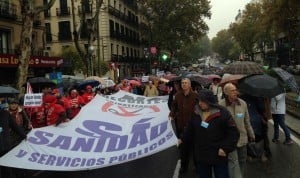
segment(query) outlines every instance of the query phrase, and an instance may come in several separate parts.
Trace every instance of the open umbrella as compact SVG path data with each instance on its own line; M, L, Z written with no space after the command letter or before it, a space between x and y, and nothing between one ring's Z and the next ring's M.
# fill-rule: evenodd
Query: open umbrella
M56 83L49 79L50 78L42 77L33 77L35 78L31 78L26 81L29 82L34 92L42 92L40 91L44 88L51 88L56 86ZM26 86L26 83L23 85Z
M284 92L284 89L280 84L277 79L265 74L261 74L263 75L252 75L242 78L238 83L238 87L241 92L252 96L263 97L267 97L271 98L274 97L279 94Z
M209 78L202 76L190 76L192 77L188 77L191 81L191 83L193 87L197 85L200 85L204 87L208 87L212 82Z
M84 80L84 81L80 83L77 87L78 90L85 90L87 85L91 85L92 87L96 87L101 83L99 81L95 80Z
M263 74L264 72L263 67L257 63L256 62L244 61L239 61L228 65L229 66L224 67L223 71L224 73L233 74L242 74L246 75L257 74Z
M246 76L244 75L236 74L230 75L232 74L224 74L219 84L220 86L224 86L226 83L230 83L237 84L238 80L242 79L242 78Z
M0 86L0 96L3 97L12 97L20 93L19 92L17 89L16 89L12 87L8 86Z
M105 80L97 76L90 76L86 78L85 77L84 81L91 81L95 80L102 84L105 84L107 82Z
M284 70L281 68L275 67L277 68L272 68L273 71L279 76L281 80L287 84L292 91L299 93L300 88L299 87L294 76L288 72Z
M136 80L129 80L130 84L134 85L135 86L140 86L141 84L141 82Z

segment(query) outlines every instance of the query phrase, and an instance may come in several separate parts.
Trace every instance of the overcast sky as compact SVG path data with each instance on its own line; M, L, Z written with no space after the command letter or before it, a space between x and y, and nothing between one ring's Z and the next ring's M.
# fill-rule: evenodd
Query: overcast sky
M212 15L210 20L206 20L207 23L209 27L208 37L211 39L216 36L217 32L223 29L228 29L229 26L231 22L234 22L239 9L244 10L245 5L251 1L252 0L210 0L211 2L211 7L212 5L211 11Z

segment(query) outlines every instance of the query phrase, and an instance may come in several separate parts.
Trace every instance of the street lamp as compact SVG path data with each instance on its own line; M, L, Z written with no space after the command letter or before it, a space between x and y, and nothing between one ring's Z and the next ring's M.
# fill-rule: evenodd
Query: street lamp
M88 61L89 59L88 74L89 76L93 75L93 65L92 56L94 55L92 55L95 49L93 45L90 45L88 48Z

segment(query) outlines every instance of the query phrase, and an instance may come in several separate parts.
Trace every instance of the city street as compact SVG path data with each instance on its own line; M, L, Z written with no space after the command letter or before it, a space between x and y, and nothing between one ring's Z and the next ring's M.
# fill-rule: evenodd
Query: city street
M101 177L118 178L121 176L125 178L190 178L197 177L192 167L187 174L180 176L178 174L180 165L180 161L178 160L177 149L175 146L166 150L151 156L141 159L118 165L100 169L83 171L73 172L63 172L33 171L31 176L27 178L73 177L71 178L86 178ZM278 144L270 143L272 154L272 158L266 162L262 162L259 160L255 160L247 163L247 178L296 178L300 177L300 171L299 167L300 159L300 142L298 138L294 136L292 137L295 142L293 145L283 145L282 143L284 136L282 131L280 137L281 143ZM272 122L269 123L269 137L272 138L273 127ZM300 121L297 120L298 128ZM296 121L290 121L295 124Z

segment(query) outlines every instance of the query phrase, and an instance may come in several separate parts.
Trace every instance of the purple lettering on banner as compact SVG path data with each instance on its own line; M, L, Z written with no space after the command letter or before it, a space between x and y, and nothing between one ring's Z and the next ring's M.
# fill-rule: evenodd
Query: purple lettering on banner
M142 145L148 142L148 140L146 130L150 128L150 123L144 123L146 122L152 119L153 118L144 118L146 119L142 119L133 125L132 130L133 131L131 131L133 135L130 143L128 148L132 148L137 146L138 144L141 145Z
M147 100L147 104L152 104L152 105L160 103L162 101L164 101L162 99L158 98L154 98L156 97L148 99Z
M53 166L54 165L56 160L56 156L52 155L49 155L49 156L45 164L45 165L49 165Z
M66 157L58 157L57 159L56 166L62 166L66 163L67 163L70 158Z
M171 130L166 136L166 137L168 141L171 137L172 139L173 133Z
M92 158L88 160L87 161L87 166L94 166L96 162L96 159Z
M38 159L37 163L41 164L45 164L43 163L45 162L47 157L49 156L45 154L41 154L39 160Z
M59 147L61 149L68 150L70 146L72 138L73 137L65 136L58 136L53 142L48 145L50 147L54 147L52 148Z
M77 138L77 139L74 145L71 149L73 151L77 151L79 150L83 152L90 152L92 148L95 141L95 138L87 138L89 139L83 138Z
M109 163L113 163L113 162L118 160L118 157L116 156L114 156L110 158Z
M20 158L25 156L28 152L24 150L20 149L22 150L18 150L20 151L16 154L18 155L14 155L19 158Z
M158 125L152 127L151 129L150 140L152 140L156 138L161 135L167 130L168 122L166 122L168 121L164 122Z
M71 167L75 167L79 166L79 162L82 160L79 158L73 158L70 165Z
M80 128L76 128L76 130L75 131L81 134L86 136L99 138L100 137L109 137L116 136L116 134L113 134L109 132L106 132L106 130L111 131L121 131L122 129L122 127L118 125L106 122L90 120L86 120L83 122L83 126L88 130L84 130ZM102 130L103 126L105 130Z
M157 143L155 143L151 145L150 148L151 151L157 148Z
M29 142L34 144L41 145L49 143L49 139L48 141L47 137L53 137L53 134L51 133L46 132L42 131L35 131L34 134L36 137L31 137L27 138L27 142L28 140Z
M39 156L40 156L40 154L36 152L32 153L30 158L27 159L32 162L36 162L37 161Z
M117 136L111 137L107 148L107 152L119 151L120 150L126 149L127 144L128 140L128 136L126 135L122 136Z
M105 158L98 158L96 164L97 165L103 165L105 160Z
M80 165L81 167L85 166L86 160L87 159L83 158Z

